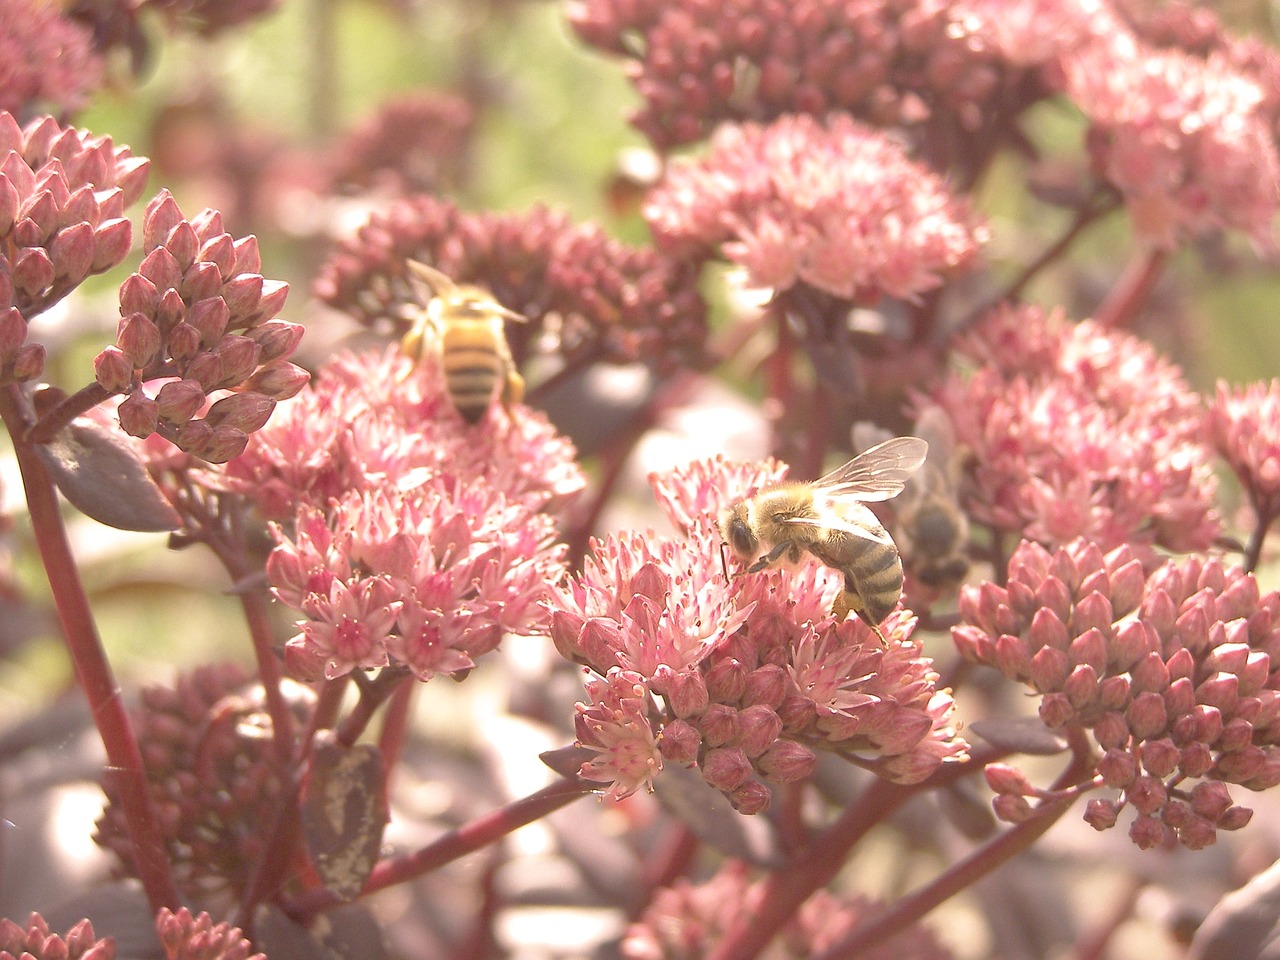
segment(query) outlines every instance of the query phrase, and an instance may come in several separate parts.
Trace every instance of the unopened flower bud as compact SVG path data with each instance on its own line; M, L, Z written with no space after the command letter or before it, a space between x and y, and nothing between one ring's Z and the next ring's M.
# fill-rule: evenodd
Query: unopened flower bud
M784 724L784 731L795 733L806 729L815 722L817 715L816 705L811 698L800 695L793 695L785 698L778 708L778 713Z
M1167 825L1177 830L1190 822L1195 816L1189 804L1184 801L1176 799L1170 799L1160 811L1161 820Z
M1217 838L1217 829L1213 823L1201 817L1191 816L1187 822L1178 828L1177 833L1179 843L1188 850L1198 850L1203 849L1215 843Z
M1046 609L1056 615L1059 620L1065 623L1069 617L1071 607L1072 595L1067 585L1059 579L1049 577L1036 588L1036 600L1038 607Z
M224 337L230 318L230 313L224 300L217 296L211 296L194 302L186 314L185 322L196 329L200 334L200 342L202 346L211 346L218 343Z
M137 272L152 282L159 291L171 292L180 299L176 289L181 280L181 268L171 253L162 246L158 246L143 257Z
M1084 815L1084 820L1096 830L1102 831L1113 827L1117 821L1119 813L1119 807L1114 802L1097 798L1088 801Z
M1260 747L1249 746L1241 750L1220 756L1216 766L1218 774L1227 780L1239 783L1245 783L1261 770L1266 762L1266 755Z
M252 433L265 425L276 405L275 401L268 397L254 393L239 393L222 398L213 404L204 418L209 425L215 428L225 424L236 428L245 433Z
M1038 607L1033 590L1028 584L1018 579L1013 579L1008 582L1006 589L1007 597L1005 603L1023 622L1034 615Z
M256 269L248 273L240 272L223 286L221 295L233 316L243 316L253 311L261 300L264 281Z
M1131 732L1136 738L1143 739L1157 735L1163 731L1168 721L1164 699L1158 694L1145 692L1136 695L1126 711L1126 719Z
M767 810L771 803L772 795L767 787L755 780L748 780L729 794L729 800L737 812L744 815L754 815Z
M236 427L226 424L222 424L212 430L210 437L202 445L192 450L193 454L211 463L225 463L243 453L248 444L248 434Z
M1026 796L1034 794L1034 789L1022 771L1009 764L997 762L987 764L983 771L988 786L997 794L1012 794L1020 796Z
M1084 711L1095 704L1098 696L1098 678L1097 671L1091 666L1087 664L1081 664L1073 669L1063 686L1063 691L1074 709L1078 711Z
M223 367L221 359L214 353L210 351L200 351L194 355L186 365L184 374L186 378L200 383L206 391L214 390L223 378Z
M1212 752L1209 746L1203 743L1191 743L1181 749L1178 770L1189 779L1204 776L1212 767L1214 762Z
M675 720L665 725L662 731L659 746L664 758L672 762L688 766L696 762L701 744L701 736L695 727L682 720Z
M27 382L40 376L44 369L46 357L46 347L40 343L28 343L18 349L14 355L10 367L13 380L20 382Z
M104 272L118 265L127 257L132 245L132 224L127 218L119 217L103 221L94 229L94 254L89 273L98 273Z
M1242 828L1251 820L1253 813L1251 809L1238 806L1232 806L1217 820L1217 827L1222 830L1233 831Z
M179 362L188 361L195 357L200 349L201 343L200 333L195 327L180 321L173 326L167 335L167 345L170 355Z
M1149 653L1155 653L1159 647L1159 639L1147 625L1137 620L1125 620L1116 627L1114 638L1109 645L1111 659L1117 669L1129 670L1145 656Z
M223 369L221 379L217 386L230 387L241 383L250 376L258 364L261 348L252 340L246 337L235 335L225 336L213 349L222 361Z
M198 455L197 451L202 450L212 439L213 429L200 420L192 420L180 426L173 441L178 448L184 451Z
M1141 658L1132 668L1132 684L1134 692L1151 692L1160 693L1168 687L1170 680L1169 674L1164 661L1157 652L1152 651Z
M994 665L1008 677L1021 680L1027 679L1031 673L1031 658L1027 644L1021 638L1007 634L1001 634L996 641L994 648Z
M1145 579L1141 562L1135 557L1112 571L1109 578L1110 586L1110 597L1113 615L1117 619L1122 618L1135 610L1140 602L1145 585Z
M1031 659L1030 675L1032 683L1039 692L1060 691L1069 676L1070 666L1066 653L1058 649L1046 646L1041 648Z
M27 324L20 311L15 307L10 307L0 312L0 363L7 362L25 341L27 333Z
M775 710L782 702L786 694L787 673L781 666L774 664L766 664L748 673L746 685L742 700L745 705L763 705Z
M1099 761L1096 768L1098 773L1103 779L1107 786L1117 789L1125 789L1134 781L1138 773L1138 763L1132 754L1122 749L1109 749Z
M278 361L260 369L245 383L245 388L267 395L278 401L287 399L297 394L311 379L308 371L290 362Z
M113 394L126 392L133 383L134 375L134 366L129 357L117 347L108 345L94 360L95 381L106 391Z
M739 715L741 733L736 742L750 758L757 758L774 743L782 732L782 721L773 709L764 705L754 705L744 708Z
M209 298L218 298L222 285L222 276L216 265L211 263L195 261L185 270L180 290L185 300L193 304Z
M1162 695L1168 717L1180 716L1193 709L1196 704L1195 698L1196 694L1195 689L1190 679L1183 677L1172 681L1168 688Z
M746 689L747 668L739 661L731 657L723 657L713 664L706 672L707 691L712 699L725 703L739 703Z
M266 365L292 354L300 342L305 329L302 325L279 320L272 320L250 330L246 335L259 344L261 351L259 363Z
M1052 610L1042 607L1035 610L1028 635L1028 639L1034 647L1049 647L1062 651L1067 649L1070 642L1070 638L1065 623Z
M1215 745L1220 750L1224 752L1233 752L1244 749L1252 743L1254 731L1252 724L1237 715L1223 725L1221 733Z
M55 268L46 251L40 247L24 247L19 250L13 259L11 268L13 283L16 290L31 297L35 297L50 287L55 279Z
M158 405L153 399L149 398L140 389L132 392L120 403L117 411L122 429L131 436L145 438L156 432L159 416Z
M1129 739L1129 729L1122 713L1116 710L1109 710L1100 717L1094 727L1094 735L1104 750L1117 749L1122 749L1127 746Z
M117 327L116 344L128 357L135 369L142 369L151 363L161 349L162 341L160 331L153 321L142 313L131 313L122 317Z
M1121 674L1107 677L1099 683L1098 703L1105 710L1119 710L1128 702L1131 691L1131 683L1128 676Z
M804 779L811 774L816 763L816 757L812 750L792 740L783 739L777 741L758 759L757 764L762 775L776 783L789 783Z
M1151 775L1162 779L1171 775L1177 767L1182 753L1169 738L1165 738L1144 741L1142 745L1142 766Z
M993 799L992 806L997 818L1004 822L1015 824L1025 821L1032 813L1032 807L1025 797L1013 794L999 794Z
M1041 719L1050 729L1057 729L1063 727L1075 717L1075 711L1066 695L1056 692L1047 694L1042 698L1038 712Z
M1202 781L1194 786L1191 791L1191 807L1198 815L1216 823L1219 819L1231 806L1231 797L1226 785L1219 781Z
M205 393L198 383L185 379L166 382L162 385L156 396L160 417L176 426L185 423L198 413L205 403Z
M1233 713L1238 701L1238 692L1239 682L1238 677L1231 674L1218 674L1204 681L1195 690L1196 702L1216 706L1225 713Z
M284 306L289 290L289 286L287 282L272 280L264 280L262 285L261 294L255 307L249 315L243 321L248 327L252 327L264 321L276 317Z
M1126 790L1125 797L1140 813L1149 814L1157 812L1164 804L1168 798L1167 790L1163 781L1155 777L1147 775L1139 775Z
M1074 665L1087 664L1098 674L1105 673L1109 654L1109 644L1102 631L1095 627L1091 627L1071 641L1068 651L1068 659Z
M1161 844L1170 831L1159 818L1148 815L1136 816L1130 825L1129 832L1130 839L1141 849L1151 849Z
M714 748L708 751L701 764L701 769L704 779L712 786L723 791L732 791L746 781L751 775L753 771L750 761L742 750L736 747L722 747Z
M93 263L96 251L94 229L88 222L80 222L59 230L54 236L49 246L49 254L59 276L76 283L88 276Z
M701 731L704 739L710 746L717 747L736 740L740 731L737 709L722 703L712 702L698 720L697 725Z
M1105 634L1110 634L1114 617L1110 601L1100 593L1095 591L1086 595L1074 606L1071 616L1071 630L1078 634L1083 634L1095 629Z
M1166 591L1160 588L1149 588L1140 606L1140 619L1149 625L1162 637L1172 637L1177 616L1176 606Z
M140 274L135 273L127 277L120 287L119 298L121 315L140 313L149 317L154 317L160 294L154 284Z

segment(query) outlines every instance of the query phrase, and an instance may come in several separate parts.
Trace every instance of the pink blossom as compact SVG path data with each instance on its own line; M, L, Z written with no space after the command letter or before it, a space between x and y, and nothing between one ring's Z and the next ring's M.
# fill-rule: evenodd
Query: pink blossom
M1266 383L1254 383L1235 389L1219 381L1215 401L1210 411L1209 419L1214 445L1235 474L1258 514L1260 522L1268 524L1280 514L1280 379Z
M963 200L950 195L941 178L908 158L899 143L838 113L823 123L804 115L784 117L767 126L751 124L723 127L714 137L709 154L697 161L672 161L665 181L653 192L644 212L659 243L675 256L705 258L719 254L745 268L752 286L782 290L801 282L847 300L873 300L882 294L911 299L939 285L946 275L966 268L987 235Z
M35 0L4 0L0 5L0 109L24 117L43 110L60 115L73 113L85 105L90 95L101 82L103 70L102 58L94 48L92 32L60 12L60 7Z

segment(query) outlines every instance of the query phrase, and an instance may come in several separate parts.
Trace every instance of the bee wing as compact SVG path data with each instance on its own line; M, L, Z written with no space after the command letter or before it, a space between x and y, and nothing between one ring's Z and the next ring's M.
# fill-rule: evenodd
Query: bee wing
M790 517L785 518L784 522L811 526L819 529L840 531L861 539L893 546L894 542L888 532L881 528L878 532L864 525L857 525L843 520L828 513L820 518Z
M907 480L924 462L928 449L926 441L916 437L896 437L879 444L860 454L839 468L814 482L813 487L822 491L830 498L844 497L865 502L876 502L889 499L901 493Z

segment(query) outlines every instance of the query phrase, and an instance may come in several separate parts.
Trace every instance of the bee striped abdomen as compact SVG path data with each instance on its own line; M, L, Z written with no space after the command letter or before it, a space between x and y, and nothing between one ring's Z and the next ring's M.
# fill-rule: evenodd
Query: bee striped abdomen
M480 420L492 402L499 383L505 373L507 362L496 348L494 339L476 331L455 329L447 331L443 338L441 357L447 392L462 418L472 425Z
M863 608L860 612L864 620L877 624L884 620L897 604L901 596L903 585L903 569L898 551L891 544L871 543L864 546L852 564L846 570L846 589L859 595L862 601Z

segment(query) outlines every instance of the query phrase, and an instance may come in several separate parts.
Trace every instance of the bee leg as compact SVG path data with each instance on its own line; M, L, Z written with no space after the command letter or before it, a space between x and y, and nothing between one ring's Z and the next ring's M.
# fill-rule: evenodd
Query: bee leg
M754 573L759 572L774 563L790 548L790 544L783 542L774 547L770 552L764 555L754 562L747 570L748 573Z
M522 402L525 394L525 381L521 374L512 366L508 366L501 399L505 409L509 412L513 406Z
M857 614L879 639L883 645L888 646L887 640L877 625L863 616L864 604L856 591L846 588L836 596L832 606L832 613L838 622L843 622L850 613Z

